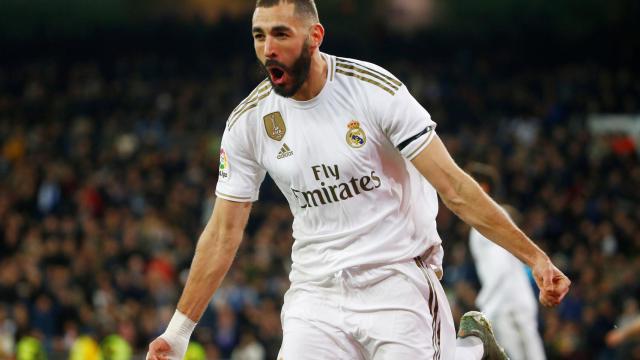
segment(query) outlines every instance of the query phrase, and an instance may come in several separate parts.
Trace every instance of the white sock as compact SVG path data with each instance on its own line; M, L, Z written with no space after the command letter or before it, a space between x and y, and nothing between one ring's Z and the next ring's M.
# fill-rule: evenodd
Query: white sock
M479 337L475 336L470 336L463 338L456 338L456 346L455 359L458 360L481 359L484 353L484 347L482 341Z

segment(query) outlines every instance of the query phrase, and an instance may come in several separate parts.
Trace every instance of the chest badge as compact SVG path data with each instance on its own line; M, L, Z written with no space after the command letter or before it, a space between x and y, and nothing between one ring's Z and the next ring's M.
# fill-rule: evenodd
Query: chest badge
M354 148L359 148L363 146L366 142L366 135L364 131L360 126L360 123L356 120L352 120L348 125L348 130L346 134L346 141L348 145Z
M285 135L286 131L286 126L282 116L280 112L273 112L263 117L266 132L268 136L272 139L276 141L281 141Z

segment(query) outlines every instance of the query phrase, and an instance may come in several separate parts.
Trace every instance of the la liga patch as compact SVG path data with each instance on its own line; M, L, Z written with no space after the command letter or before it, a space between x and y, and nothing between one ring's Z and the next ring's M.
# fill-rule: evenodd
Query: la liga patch
M225 181L229 179L230 175L230 171L228 159L226 153L223 148L220 149L219 170L219 181Z

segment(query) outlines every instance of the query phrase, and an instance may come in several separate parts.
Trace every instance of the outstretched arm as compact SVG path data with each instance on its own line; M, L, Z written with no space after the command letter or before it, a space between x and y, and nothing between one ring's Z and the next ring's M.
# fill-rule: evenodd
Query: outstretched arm
M634 336L640 336L640 315L624 327L615 329L608 332L605 339L607 344L611 347L615 347L626 341L628 339Z
M248 219L252 203L239 203L217 198L213 212L198 241L194 257L184 290L178 303L176 312L164 334L150 344L147 359L182 359L190 336L196 323L202 315L214 292L218 288L231 265L243 236L244 229Z
M509 218L500 207L481 188L476 181L463 171L454 161L439 137L436 135L430 144L418 155L412 160L413 164L436 189L445 205L464 221L486 237L504 248L532 268L534 277L540 289L540 302L545 306L557 306L569 290L570 280L558 269L554 266L548 256L523 233Z

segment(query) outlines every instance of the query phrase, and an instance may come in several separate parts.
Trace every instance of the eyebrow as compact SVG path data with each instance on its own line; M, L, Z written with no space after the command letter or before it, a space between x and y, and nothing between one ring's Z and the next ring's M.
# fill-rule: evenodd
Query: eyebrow
M270 29L271 32L291 32L292 28L288 26L284 25L277 25ZM252 29L252 33L264 33L264 32L263 28L256 26L255 25Z

